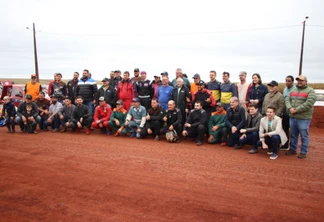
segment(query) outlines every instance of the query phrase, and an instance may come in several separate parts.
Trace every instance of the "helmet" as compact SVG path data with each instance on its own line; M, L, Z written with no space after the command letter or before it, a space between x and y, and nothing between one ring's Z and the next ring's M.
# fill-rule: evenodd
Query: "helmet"
M168 131L166 134L166 140L170 142L171 143L173 143L177 141L177 134L175 130L170 130L172 131Z

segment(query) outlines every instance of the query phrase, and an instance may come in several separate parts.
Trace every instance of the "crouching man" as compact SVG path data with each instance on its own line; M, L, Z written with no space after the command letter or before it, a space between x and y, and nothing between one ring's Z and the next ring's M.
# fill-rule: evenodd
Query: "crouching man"
M101 134L105 133L107 129L107 135L111 135L112 133L108 124L109 119L110 119L112 112L110 105L107 104L104 97L100 97L99 100L99 106L96 107L94 115L94 120L92 123L92 127L95 128L99 128Z
M93 120L92 115L89 109L89 107L83 104L83 100L81 96L77 96L76 101L76 106L72 113L71 124L72 129L74 129L77 127L81 129L81 128L86 127L85 133L88 135L90 134L90 130L91 124Z
M209 134L208 143L212 144L217 143L221 143L221 145L226 145L227 130L226 123L226 112L224 109L224 105L220 102L219 101L216 105L216 112L212 112L209 122Z
M127 115L125 125L128 129L128 130L131 134L130 137L132 138L136 136L136 138L141 138L140 133L142 129L143 129L146 122L146 111L145 107L140 105L140 101L139 98L133 98L132 101L132 105L129 110Z

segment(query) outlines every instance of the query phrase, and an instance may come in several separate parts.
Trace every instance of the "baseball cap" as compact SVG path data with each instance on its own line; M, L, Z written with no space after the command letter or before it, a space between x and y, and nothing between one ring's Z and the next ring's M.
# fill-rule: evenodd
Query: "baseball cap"
M133 97L132 102L140 102L139 98L134 98Z
M168 76L168 72L165 71L161 73L161 75L165 75Z
M102 95L99 99L99 101L104 101L105 100L103 96Z
M107 78L105 78L101 81L104 82L109 81L109 79Z
M36 77L38 76L35 74L31 74L31 78Z
M116 105L122 105L122 103L123 105L122 100L118 100L116 103Z
M141 75L146 74L144 75L148 74L144 71L141 71L140 73Z
M198 85L206 85L206 83L202 80L201 79L198 83Z
M222 102L218 102L217 101L216 106L220 106L224 107L224 104Z
M273 80L267 85L270 86L278 86L279 85L277 81Z
M302 81L306 80L307 82L307 77L303 75L298 75L300 76L296 77L296 80L302 80Z
M27 94L26 96L26 100L27 99L31 100L32 98L33 97L29 94Z
M197 72L193 77L195 80L195 78L199 78L200 80L200 76Z
M135 72L139 72L140 71L139 68L135 68L134 71Z
M154 75L154 79L155 77L160 78L160 76L156 75Z

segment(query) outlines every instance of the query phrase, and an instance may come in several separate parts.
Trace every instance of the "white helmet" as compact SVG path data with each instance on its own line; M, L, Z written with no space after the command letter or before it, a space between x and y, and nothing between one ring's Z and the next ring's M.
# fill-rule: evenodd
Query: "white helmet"
M170 142L171 143L173 143L177 141L177 134L175 130L170 130L172 131L168 131L166 134L166 140Z

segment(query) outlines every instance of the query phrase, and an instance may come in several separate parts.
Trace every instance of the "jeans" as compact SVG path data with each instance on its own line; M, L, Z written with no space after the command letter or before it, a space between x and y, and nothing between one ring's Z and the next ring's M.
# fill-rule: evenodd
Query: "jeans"
M252 133L247 133L245 138L244 139L240 139L239 142L242 144L248 144L252 145L252 149L257 149L257 143L259 139L259 135L258 132L250 132Z
M310 123L311 123L311 120L306 120L296 119L291 117L290 119L291 139L291 144L290 149L294 151L297 151L298 141L298 137L300 134L301 140L301 153L303 154L307 154L308 150L309 140L309 135L308 135Z
M16 116L15 121L20 127L22 130L24 128L24 124L20 116ZM41 121L41 117L38 115L36 118L36 122L38 125Z
M279 144L280 146L281 140L279 135L274 135L270 137L268 136L264 138L265 140L265 142L268 146L269 151L274 152L272 153L278 154Z
M239 143L240 134L240 130L238 129L233 135L231 128L228 128L228 138L227 145L229 146L238 145Z
M282 147L284 147L288 148L290 139L290 128L289 119L290 119L288 114L284 114L283 116L282 123L282 127L288 139L286 143L282 145L284 146Z
M137 133L136 130L139 129L140 125L140 123L138 124L134 121L130 121L128 126L126 127L129 132L131 133L136 132L136 136L137 138L141 138L141 137L140 133Z
M83 102L84 105L88 106L89 109L92 116L94 113L94 108L93 101L88 101L90 102Z
M11 120L9 115L8 115L5 117L6 121L6 125L9 130L11 125L12 130L13 129L15 129L15 124L14 120L15 119Z

